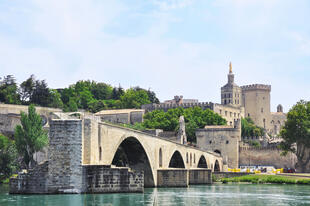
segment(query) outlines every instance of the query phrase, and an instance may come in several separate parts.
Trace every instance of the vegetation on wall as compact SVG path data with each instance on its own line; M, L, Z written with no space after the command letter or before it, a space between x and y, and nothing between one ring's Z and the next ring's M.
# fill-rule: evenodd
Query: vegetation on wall
M166 112L162 110L155 110L144 115L144 121L142 124L143 127L151 129L162 129L165 131L177 131L179 127L179 117L184 116L186 128L186 132L187 136L189 142L196 142L195 130L199 128L203 128L207 125L226 125L226 120L219 115L215 113L209 109L204 110L199 107L188 108L186 109L179 107L180 108L170 109Z
M288 152L292 152L296 154L298 161L297 166L300 172L309 172L306 167L309 167L310 161L310 157L309 153L310 149L310 101L300 101L291 108L287 115L287 120L285 124L280 133L280 134L283 139L283 141L280 146L284 150L284 154L287 154Z
M263 128L259 127L254 124L253 120L248 117L246 118L242 118L241 121L241 136L244 137L257 137L264 136L265 132Z
M18 165L17 158L18 157L14 141L5 136L1 134L0 135L0 183L6 178L10 177L13 173L14 172L18 169Z
M73 112L79 109L83 109L94 113L106 109L138 108L141 108L141 104L156 103L160 103L154 92L149 90L143 89L139 87L135 87L125 90L121 86L117 87L113 87L109 84L87 80L88 81L79 81L72 85L66 88L54 89L49 88L47 82L44 80L37 80L33 74L19 85L16 82L14 76L9 75L0 79L0 102L10 104L19 104L28 105L33 104L38 106L60 108L67 112Z

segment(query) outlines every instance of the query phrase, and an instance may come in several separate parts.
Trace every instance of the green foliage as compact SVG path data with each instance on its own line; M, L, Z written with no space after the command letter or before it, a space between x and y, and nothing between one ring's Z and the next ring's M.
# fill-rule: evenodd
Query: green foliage
M94 100L88 104L88 111L93 112L91 113L96 113L100 111L105 109L106 108L103 100Z
M56 90L52 89L50 89L49 94L49 102L48 106L50 107L59 108L63 108L63 102L62 102L60 93Z
M301 184L310 185L310 179L299 179L298 181L297 179L297 184Z
M288 177L273 175L246 175L244 176L228 178L223 178L221 179L222 183L235 182L246 182L254 184L259 184L257 183L263 184L267 183L278 184L310 184L310 179L297 180L293 177Z
M248 117L246 118L242 118L241 121L241 129L242 127L241 136L244 137L257 137L264 136L265 133L263 128L256 126L252 120Z
M21 112L21 125L17 125L15 129L15 136L14 134L16 146L18 152L23 158L24 162L28 168L34 166L35 162L33 158L33 154L39 151L48 144L48 140L47 131L44 130L42 126L42 121L41 116L37 114L33 105L28 106L28 114Z
M261 145L258 141L249 140L248 142L250 146L257 147L257 148L262 146Z
M8 177L14 172L18 169L17 156L17 152L14 143L15 142L11 140L7 137L0 134L0 181Z
M120 98L124 109L125 108L141 108L142 105L151 103L149 99L149 97L146 91L144 90L137 90L132 88L127 90L126 91Z
M18 89L15 78L11 75L8 75L4 77L2 81L0 81L0 102L6 103L9 104L20 104L20 97L18 91Z
M310 146L310 102L304 101L300 101L291 108L287 115L287 120L285 124L280 133L280 134L283 139L281 146L285 154L289 151L294 152L297 156L300 172L306 172L306 167L310 161L310 157L307 153L307 149L309 152ZM309 158L304 158L307 157Z
M186 109L179 107L180 108L170 109L166 112L162 110L155 110L146 114L144 117L144 121L143 123L144 127L151 129L162 129L166 131L177 131L179 124L179 117L183 115L185 120L187 137L189 142L196 142L195 130L199 128L203 128L207 125L225 125L227 121L219 115L208 109L204 110L200 107L188 108Z
M125 91L121 86L117 87L113 87L107 84L88 80L86 81L78 81L74 84L69 86L68 88L58 89L57 90L49 88L45 80L37 80L34 75L32 75L18 86L15 79L12 75L7 75L0 83L0 102L11 104L22 104L27 105L32 104L45 107L61 108L66 112L74 112L80 109L86 110L94 113L106 109L140 108L142 104L155 103L159 103L158 99L153 91L144 89L139 87L134 87Z

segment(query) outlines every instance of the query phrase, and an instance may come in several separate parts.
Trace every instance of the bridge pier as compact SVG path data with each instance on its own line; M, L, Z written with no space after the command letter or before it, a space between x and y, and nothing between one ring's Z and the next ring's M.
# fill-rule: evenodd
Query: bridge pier
M172 168L170 169L163 169L157 170L157 187L186 187L190 185L207 184L212 184L212 173L211 169L176 169Z

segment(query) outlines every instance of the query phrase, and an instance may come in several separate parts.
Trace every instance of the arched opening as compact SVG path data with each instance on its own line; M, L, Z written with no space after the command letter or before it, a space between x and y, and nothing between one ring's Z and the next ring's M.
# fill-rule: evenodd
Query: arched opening
M160 147L159 154L159 167L162 167L162 150Z
M216 150L213 152L220 154L221 156L221 151L217 150Z
M215 163L214 168L214 172L220 172L220 166L218 160L216 160Z
M99 147L99 159L101 162L102 158L102 149L103 148Z
M171 158L171 159L169 163L169 168L185 168L184 162L182 157L179 151L175 151Z
M190 166L192 166L192 153L190 153Z
M155 186L152 171L149 160L145 151L143 147L139 141L135 138L133 137L129 137L122 142L116 152L113 159L112 164L121 167L127 166L133 170L140 171L144 170L144 187L153 187Z
M208 168L207 162L204 156L202 155L199 160L197 168Z
M188 153L186 153L186 162L188 165Z

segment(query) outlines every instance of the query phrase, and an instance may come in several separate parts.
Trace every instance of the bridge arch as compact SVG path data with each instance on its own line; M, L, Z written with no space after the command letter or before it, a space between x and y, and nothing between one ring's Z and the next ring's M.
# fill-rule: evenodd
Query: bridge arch
M145 146L141 141L135 137L128 137L121 140L123 141L120 142L115 150L114 156L112 162L112 164L117 166L122 167L126 166L134 170L139 171L143 170L144 172L144 186L147 187L154 187L155 185L154 176L151 163L149 154Z
M185 168L185 166L183 158L181 154L178 150L176 150L171 157L169 163L169 168Z
M220 172L221 171L220 167L219 162L217 159L214 164L214 172Z
M208 168L208 164L206 159L203 154L202 156L201 154L201 156L198 162L197 168Z

